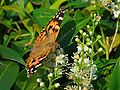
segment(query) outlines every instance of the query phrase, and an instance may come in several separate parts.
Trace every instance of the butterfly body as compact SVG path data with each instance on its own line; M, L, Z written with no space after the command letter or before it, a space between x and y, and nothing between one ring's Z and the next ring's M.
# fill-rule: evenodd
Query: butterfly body
M41 61L45 58L47 57L47 56L50 52L55 46L56 45L55 43L57 42L55 42L59 32L60 28L60 26L62 22L64 16L65 10L63 9L59 11L48 24L44 30L40 33L35 42L32 48L29 58L28 57L28 62L26 63L27 71L27 77L28 77L32 76L30 75L36 72L38 67L41 65Z

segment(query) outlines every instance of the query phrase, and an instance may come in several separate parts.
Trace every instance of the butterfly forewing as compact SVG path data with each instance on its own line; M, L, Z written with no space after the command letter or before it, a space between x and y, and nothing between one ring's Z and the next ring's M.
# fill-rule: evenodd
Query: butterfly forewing
M45 58L46 58L46 57L54 46L55 46L55 41L58 35L60 28L60 26L62 22L64 16L65 10L66 9L63 9L59 11L48 24L44 30L40 33L35 42L31 51L30 55L28 59L28 62L26 63L27 71L27 76L30 77L31 75L32 74L36 72L37 68L41 65L41 61Z

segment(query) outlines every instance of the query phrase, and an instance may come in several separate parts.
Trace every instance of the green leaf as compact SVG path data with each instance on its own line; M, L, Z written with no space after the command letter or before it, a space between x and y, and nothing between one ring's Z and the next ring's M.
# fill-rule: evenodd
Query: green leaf
M79 31L87 24L90 19L90 17L85 18L87 17L82 17L84 18L77 19L75 20L76 24L76 29L73 36L71 40L72 42L72 40Z
M20 11L19 4L12 4L14 5L6 6L4 5L2 8L5 10L12 10L20 14Z
M50 69L46 66L42 66L38 68L36 73L32 74L30 78L27 78L27 73L26 69L22 70L19 74L16 80L16 82L14 88L16 90L38 90L37 87L38 89L38 84L40 84L36 81L38 78L42 78L43 82L45 80L46 83L47 76L46 71L47 71Z
M29 50L28 48L25 49L24 47L22 48L22 47L19 46L19 45L13 44L11 45L11 49L13 49L15 51L20 54L21 57L22 56L23 57ZM24 49L23 48L24 48Z
M19 0L20 4L19 2L19 6L20 10L19 17L22 19L26 18L25 7L24 8L25 1L23 0Z
M76 25L74 21L71 17L67 17L66 19L65 17L63 24L62 23L62 28L61 28L57 39L61 46L64 47L68 46L70 43L70 41L73 36L76 29L76 27L75 29Z
M8 45L11 39L11 37L7 35L6 36L5 34L4 39L3 45L6 46Z
M48 9L50 6L50 1L48 0L31 0L31 2L35 5L42 5L40 6L45 8L47 7Z
M19 69L19 65L17 63L10 61L1 61L0 65L1 63L0 68L0 89L3 90L10 90L10 89L14 83L16 79Z
M118 60L113 70L111 77L110 83L109 90L120 90L120 58L118 58Z
M82 14L81 10L77 10L75 13L74 17L72 17L76 20L80 20L79 19L84 17L83 12Z
M56 0L52 6L51 5L50 9L58 9L61 4L66 1L68 0Z
M47 24L52 18L55 14L57 10L53 10L49 9L48 11L48 8L42 8L35 10L33 13L33 17L37 22L40 27L45 27Z
M11 26L13 23L12 19L10 20L8 20L2 19L0 22L2 24L9 28L11 28Z
M102 25L109 28L114 29L115 24L116 23L108 19L104 19L99 22L101 22L101 26Z
M24 65L25 65L25 63L21 56L15 51L7 47L0 45L0 53L3 58L15 61Z
M21 20L24 25L27 29L28 31L32 33L34 31L32 26L29 26L28 24L30 20L30 18L22 20L22 17Z
M42 28L40 28L38 24L33 24L34 30L39 33L40 33L41 30L42 32Z
M68 6L65 7L71 7L71 6L75 8L82 8L87 6L91 3L87 2L79 1L75 1L73 2L72 2L66 5Z
M26 84L26 86L25 90L36 90L36 89L38 86L38 82L36 80L39 78L41 78L43 82L47 82L48 85L47 78L47 74L46 73L47 67L45 68L46 67L41 67L39 68L38 68L36 73L31 76L28 80ZM22 77L21 76L21 78L22 78Z
M39 68L35 74L34 74L29 78L25 77L28 75L26 75L27 73L25 69L21 72L20 73L18 77L17 78L17 82L16 80L15 87L14 86L15 90L36 90L36 89L38 85L37 81L36 81L38 77L43 79L43 76L46 76L43 74L44 72L43 68Z
M27 76L26 78L27 74L26 76L26 70L24 68L24 70L20 72L16 80L16 82L14 88L16 90L25 90L26 84L28 80Z
M114 48L120 44L120 34L117 34L113 44L112 47L113 48ZM112 36L111 38L111 42L113 40L114 36Z
M2 18L4 14L3 15L3 10L0 5L0 20Z
M34 9L31 3L29 1L26 7L26 12L29 13L33 11Z

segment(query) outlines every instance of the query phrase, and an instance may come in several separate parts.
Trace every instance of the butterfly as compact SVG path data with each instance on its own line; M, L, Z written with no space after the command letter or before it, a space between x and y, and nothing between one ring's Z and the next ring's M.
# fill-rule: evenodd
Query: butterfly
M55 47L56 43L57 42L55 42L59 32L60 28L60 26L63 20L64 14L66 12L65 8L61 8L60 10L52 19L47 25L44 30L40 33L35 42L31 50L27 63L26 62L27 77L29 77L34 73L36 72L38 67L41 66L41 63L43 59L45 59L52 49Z

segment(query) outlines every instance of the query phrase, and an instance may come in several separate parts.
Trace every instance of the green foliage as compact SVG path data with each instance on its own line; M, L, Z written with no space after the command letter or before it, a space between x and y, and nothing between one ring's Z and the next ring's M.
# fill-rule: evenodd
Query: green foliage
M17 76L19 71L19 65L16 63L11 61L7 61L5 58L5 61L1 61L0 65L1 63L0 68L0 86L1 84L0 88L4 90L9 90L15 82ZM11 73L11 71L12 71L12 72Z
M75 52L79 52L77 51L78 46L82 46L82 52L78 55L77 60L81 57L83 58L90 57L91 62L95 63L97 70L95 74L97 77L94 81L92 78L90 82L95 90L101 89L99 90L120 90L120 77L119 79L120 73L120 35L120 4L119 0L107 0L105 1L97 0L98 1L92 0L46 0L1 0L0 2L0 90L57 90L55 89L63 90L66 86L73 85L77 85L80 90L79 84L80 85L84 84L80 80L80 76L77 80L70 79L65 75L69 75L70 70L69 64L70 66L77 64L79 69L92 68L86 66L82 63L78 64L80 62L75 62ZM51 68L48 64L52 64L51 63L51 58L47 57L46 62L43 66L39 67L37 72L30 78L27 78L27 73L25 69L25 64L27 60L29 52L31 49L35 40L38 35L48 23L59 9L59 8L64 6L69 10L65 14L64 19L60 28L61 28L58 36L56 42L58 42L68 56L65 57L69 58L69 62L66 66L58 65L56 72L54 67ZM86 53L85 54L84 48L88 43L88 48L92 48L92 53L87 53L88 56L85 57ZM64 68L68 68L67 71L61 74L60 70ZM53 76L49 78L49 76L52 71ZM37 83L38 78L43 78L41 79ZM89 43L91 39L93 43ZM90 39L88 40L88 35ZM60 87L58 86L60 82ZM62 53L59 53L58 56ZM52 59L56 59L55 57ZM64 61L63 57L62 58ZM71 64L72 61L72 65ZM91 64L92 67L92 63ZM82 89L83 90L83 86Z
M120 78L119 76L120 74L120 58L118 58L118 59L115 66L113 70L113 72L111 76L110 84L109 88L110 90L114 90L115 89L120 90L120 85L119 87L120 80L119 82Z

